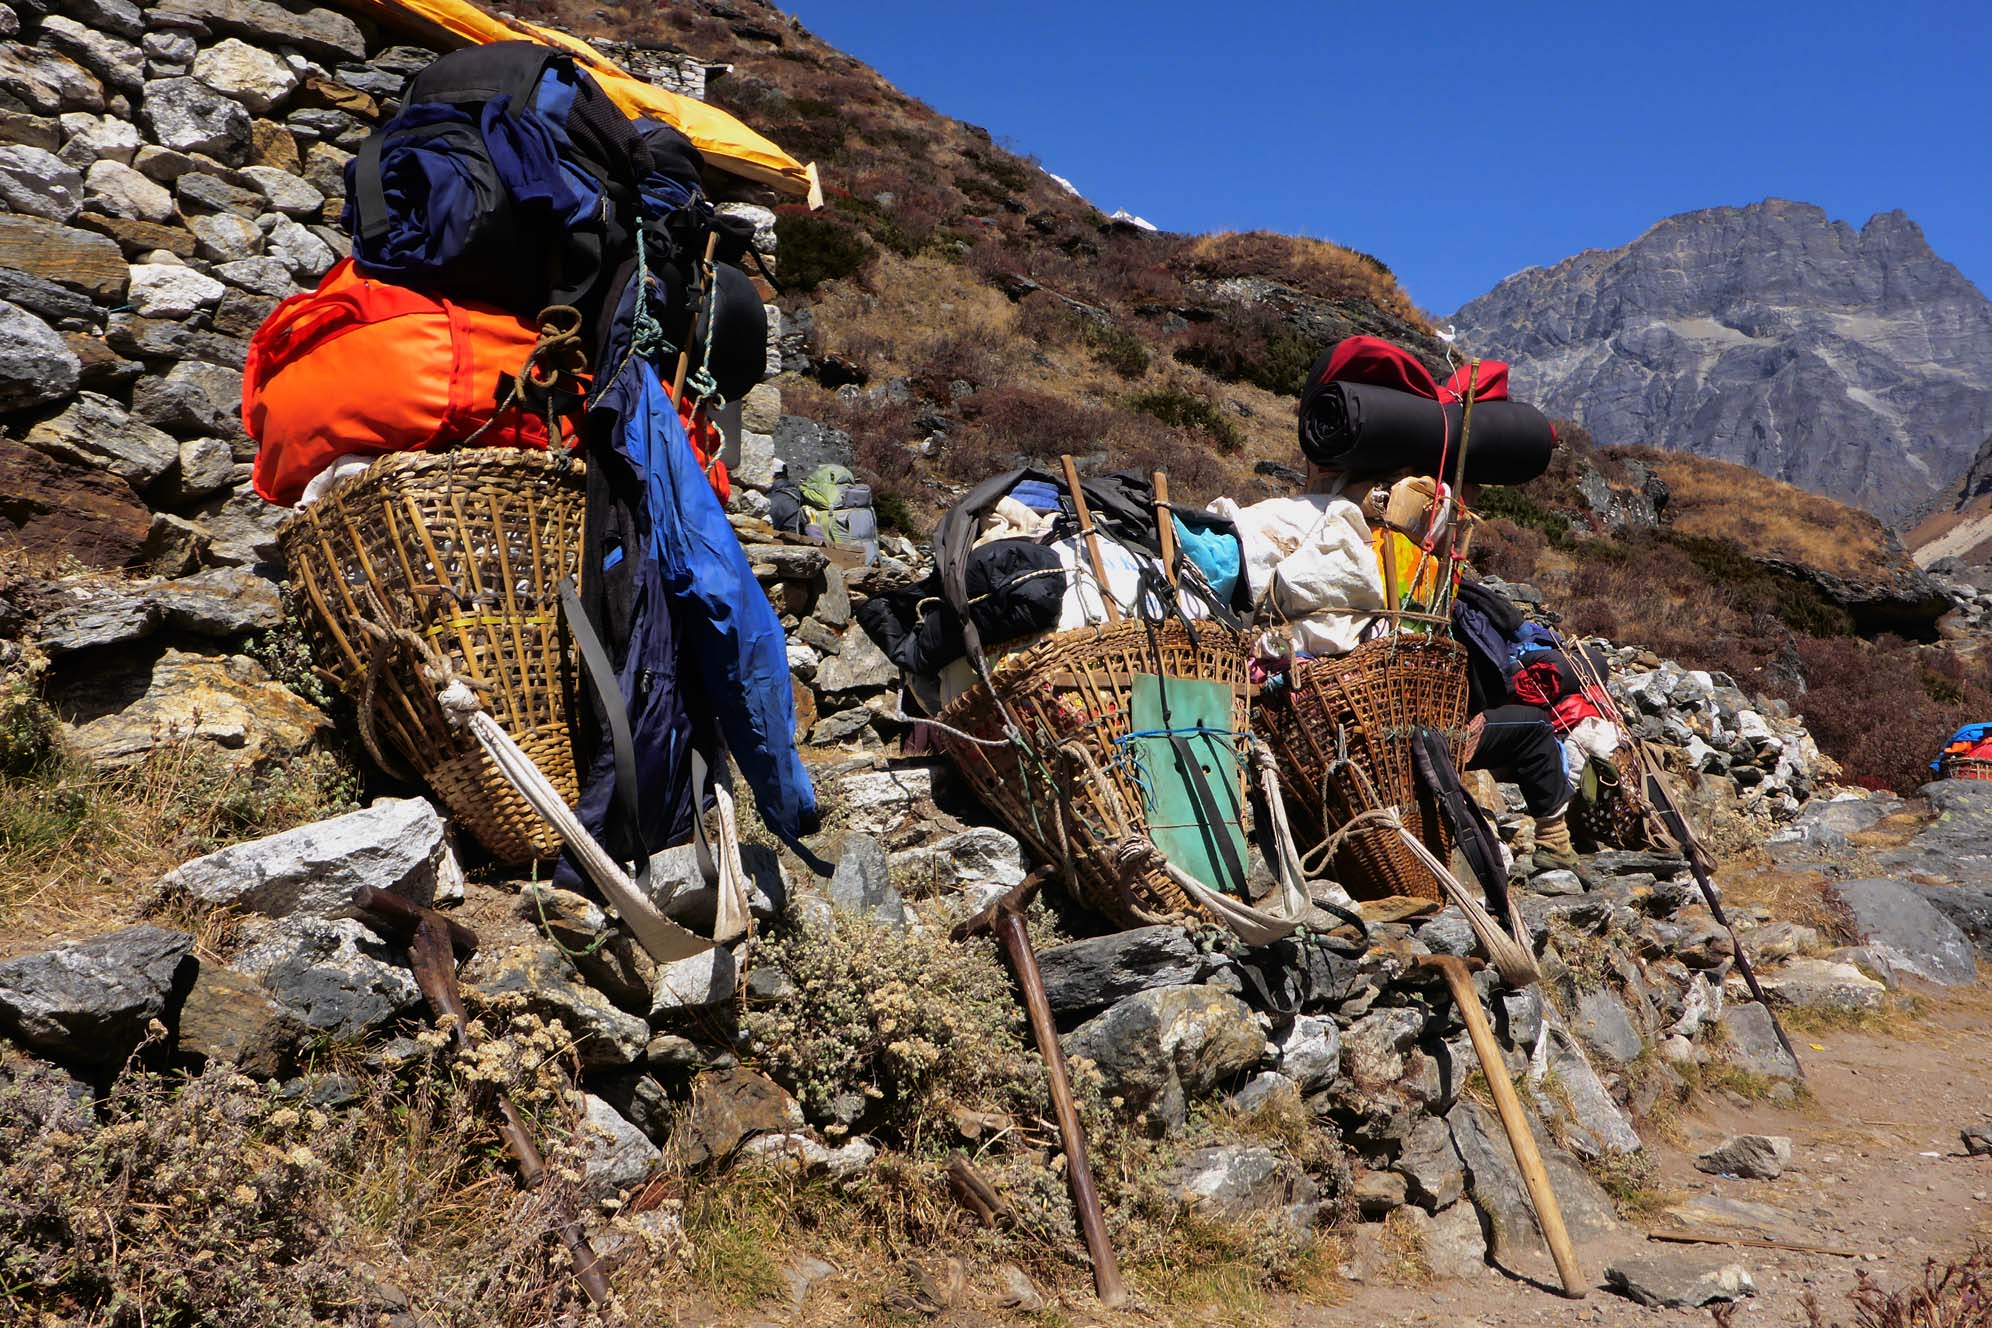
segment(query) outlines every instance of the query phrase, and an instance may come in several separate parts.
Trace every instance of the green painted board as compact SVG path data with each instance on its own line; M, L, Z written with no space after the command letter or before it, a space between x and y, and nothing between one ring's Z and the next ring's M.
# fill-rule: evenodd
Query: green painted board
M1144 776L1149 836L1170 863L1213 889L1239 895L1242 883L1231 880L1219 837L1230 840L1237 863L1247 862L1237 750L1231 737L1235 691L1228 683L1137 674L1132 678L1131 719L1135 733L1179 732L1200 768L1223 819L1219 826L1206 826L1197 790L1178 749L1167 736L1135 737L1130 743Z

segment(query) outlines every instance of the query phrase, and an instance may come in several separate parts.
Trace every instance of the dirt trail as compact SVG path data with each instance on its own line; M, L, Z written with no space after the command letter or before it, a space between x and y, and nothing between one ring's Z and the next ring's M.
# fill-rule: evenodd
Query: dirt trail
M1889 1291L1920 1278L1926 1259L1949 1261L1992 1234L1992 1159L1963 1152L1959 1129L1992 1116L1992 989L1982 984L1960 993L1926 993L1918 1017L1878 1031L1813 1033L1796 1038L1808 1072L1809 1100L1782 1107L1716 1097L1680 1119L1674 1140L1647 1139L1661 1166L1658 1186L1672 1203L1712 1195L1777 1210L1783 1239L1860 1251L1861 1258L1643 1240L1636 1230L1670 1227L1666 1214L1628 1224L1625 1239L1587 1250L1586 1273L1601 1282L1605 1262L1624 1255L1689 1260L1711 1267L1738 1262L1751 1272L1758 1293L1738 1306L1735 1324L1804 1324L1804 1293L1815 1294L1828 1323L1852 1322L1847 1296L1863 1270ZM1490 1270L1481 1276L1414 1288L1362 1285L1338 1307L1294 1307L1295 1325L1444 1324L1448 1328L1548 1323L1619 1325L1709 1321L1708 1310L1650 1310L1606 1290L1571 1303ZM1707 1176L1694 1168L1694 1155L1737 1133L1786 1135L1793 1141L1793 1165L1775 1181L1750 1181Z

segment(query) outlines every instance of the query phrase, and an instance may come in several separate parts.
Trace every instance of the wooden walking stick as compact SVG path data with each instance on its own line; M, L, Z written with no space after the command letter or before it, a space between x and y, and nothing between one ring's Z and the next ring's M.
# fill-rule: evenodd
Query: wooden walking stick
M1072 455L1064 453L1061 457L1064 478L1080 524L1080 531L1096 578L1108 621L1112 623L1120 622L1122 615L1109 587L1103 559L1099 548L1092 518L1077 472L1075 461Z
M954 928L950 936L957 941L990 932L1002 942L1023 994L1029 1021L1048 1075L1053 1106L1067 1165L1068 1184L1093 1267L1097 1296L1104 1307L1117 1309L1127 1303L1117 1258L1108 1234L1088 1158L1085 1138L1067 1076L1064 1057L1023 913L1049 874L1041 868L1012 890Z
M1443 975L1465 1022L1543 1233L1568 1297L1584 1299L1589 1285L1582 1274L1555 1195L1524 1110L1516 1094L1506 1066L1472 980L1471 971L1481 962L1448 955L1420 956L1417 966L1436 969Z
M1172 513L1169 506L1168 479L1166 470L1155 470L1152 475L1152 484L1158 528L1159 545L1165 575L1172 587L1178 584L1177 565L1177 544Z
M353 894L353 903L373 927L405 944L412 973L436 1020L451 1019L451 1037L464 1052L473 1049L467 1031L468 1018L456 982L456 955L474 955L479 942L474 932L440 913L371 886L359 886ZM533 1190L545 1180L545 1162L519 1111L506 1094L497 1091L492 1097L499 1116L498 1130L516 1164L522 1189ZM578 1222L569 1220L556 1230L571 1257L576 1277L592 1304L605 1307L612 1298L611 1286Z

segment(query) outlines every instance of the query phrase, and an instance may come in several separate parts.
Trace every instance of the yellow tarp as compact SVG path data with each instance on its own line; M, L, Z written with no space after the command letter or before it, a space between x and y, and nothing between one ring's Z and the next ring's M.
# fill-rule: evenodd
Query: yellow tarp
M442 48L520 39L533 40L575 54L626 115L668 121L686 135L710 161L737 175L807 199L810 207L820 206L822 201L815 165L799 163L772 142L722 110L634 78L587 43L563 33L518 20L495 16L464 0L332 0L339 7L403 31Z

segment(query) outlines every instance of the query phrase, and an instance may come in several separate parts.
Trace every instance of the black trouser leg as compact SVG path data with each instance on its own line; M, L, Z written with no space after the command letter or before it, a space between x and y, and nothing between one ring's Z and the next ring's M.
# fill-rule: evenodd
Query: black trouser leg
M1491 708L1484 712L1485 729L1468 768L1488 770L1519 784L1530 816L1541 818L1559 813L1569 801L1572 790L1565 773L1561 750L1547 714L1539 708L1521 703Z

